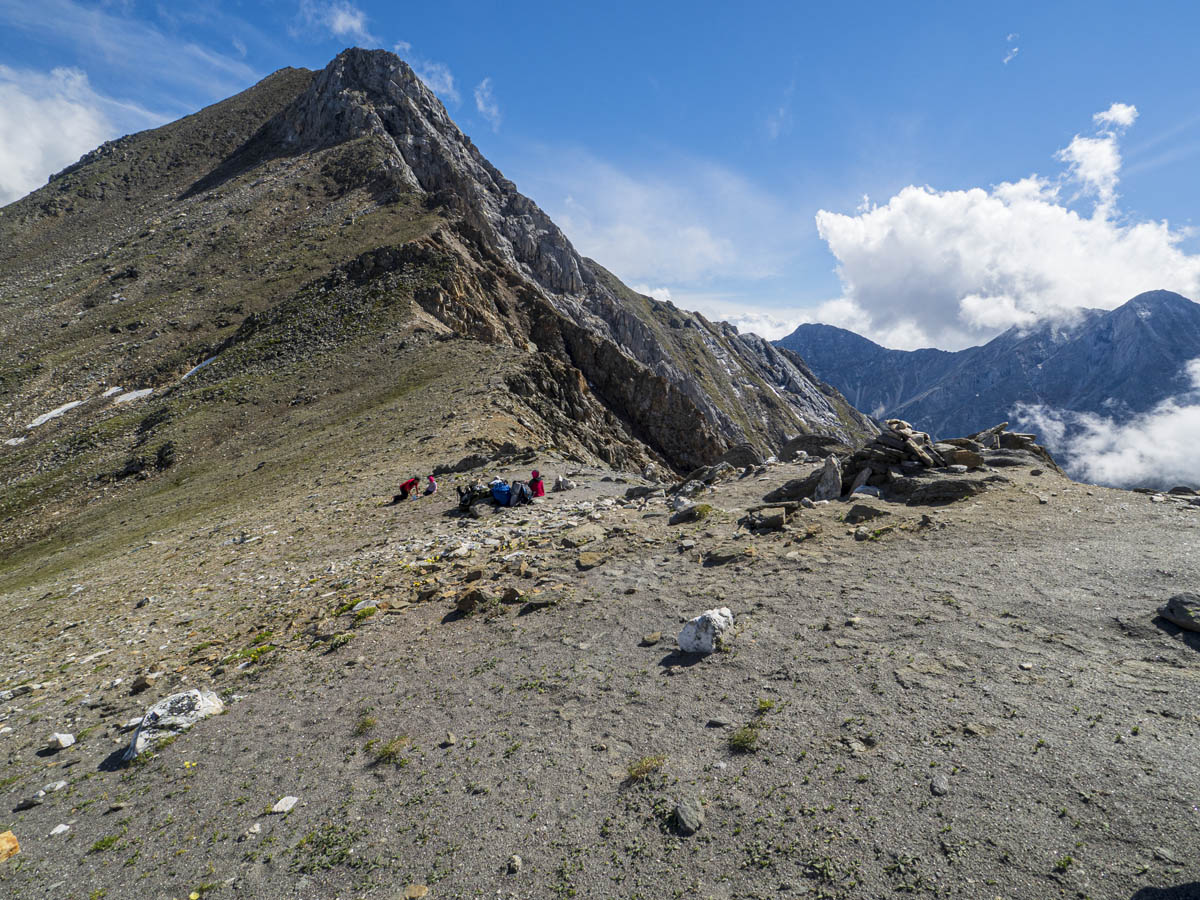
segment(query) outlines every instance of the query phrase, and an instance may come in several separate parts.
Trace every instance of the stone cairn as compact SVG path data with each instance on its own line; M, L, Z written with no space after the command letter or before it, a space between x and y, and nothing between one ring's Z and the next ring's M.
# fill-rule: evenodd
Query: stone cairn
M922 469L962 466L961 472L978 467L985 463L980 451L987 446L973 438L960 438L934 443L927 433L916 430L907 422L897 419L888 419L884 429L873 440L852 454L843 467L843 478L851 492L865 485L883 487L900 478L910 475Z
M793 479L764 496L764 501L769 504L791 501L812 502L836 499L857 493L906 499L911 504L951 501L980 492L1001 476L963 478L970 471L1013 465L1031 465L1061 472L1047 451L1035 442L1034 434L1006 432L1008 423L1003 423L967 437L935 441L903 420L888 419L881 433L860 449L840 457L832 454L826 457L824 467L801 478Z

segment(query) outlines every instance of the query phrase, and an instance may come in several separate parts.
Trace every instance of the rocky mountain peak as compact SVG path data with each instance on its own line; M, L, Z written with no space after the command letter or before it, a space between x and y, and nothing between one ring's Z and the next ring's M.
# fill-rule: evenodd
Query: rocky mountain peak
M766 342L633 293L598 264L581 256L549 216L497 170L451 120L444 106L400 58L386 51L350 49L337 56L280 115L274 126L276 139L294 153L361 139L378 141L387 171L401 189L419 191L456 218L457 239L474 244L486 256L523 275L541 298L575 327L571 338L555 327L553 335L532 336L539 347L559 347L609 401L638 422L638 430L659 448L677 442L682 423L650 422L632 386L619 384L609 370L624 368L611 356L602 364L592 341L597 337L618 347L623 355L681 392L700 414L704 425L683 427L698 436L712 429L716 444L742 442L764 427L770 443L779 444L786 435L809 430L870 432L873 426L816 382L800 361L787 358ZM705 437L703 453L687 454L694 459L710 453L715 444ZM784 403L768 399L758 408L764 389Z
M292 152L306 151L364 137L374 137L384 145L389 173L410 189L430 194L465 217L488 250L522 270L550 292L576 294L595 281L572 246L550 218L489 163L452 120L442 103L403 60L388 51L351 48L340 54L315 76L309 88L278 118L279 140Z

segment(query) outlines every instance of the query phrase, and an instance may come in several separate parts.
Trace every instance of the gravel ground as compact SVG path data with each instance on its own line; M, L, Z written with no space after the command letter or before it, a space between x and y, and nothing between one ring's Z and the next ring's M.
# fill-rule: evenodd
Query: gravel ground
M1200 824L1197 755L1199 639L1154 616L1169 595L1200 588L1200 508L1009 468L987 494L942 507L863 501L884 513L856 537L844 502L799 512L782 532L749 535L737 520L769 490L809 469L774 465L763 473L719 484L701 499L714 510L703 522L671 527L665 500L622 504L629 484L585 472L579 490L479 520L454 516L445 497L382 508L383 477L346 478L339 488L355 528L320 526L322 511L246 519L246 528L164 537L170 552L99 563L73 597L68 574L37 607L42 584L3 597L23 629L6 633L1 663L35 689L4 703L5 810L57 779L69 782L31 809L5 815L23 850L0 868L0 890L13 897L741 897L1172 898L1200 897L1200 869L1192 856ZM228 709L131 766L114 766L124 723L155 699L187 685L215 688ZM736 633L723 652L697 659L673 650L682 620L720 605L734 611ZM522 594L459 614L454 600L475 586ZM680 802L702 811L699 830L687 836L676 811ZM52 730L81 738L57 754L42 750ZM365 597L382 606L373 616L338 610ZM146 692L128 694L134 674L161 672ZM165 582L164 595L138 609L135 595ZM268 813L282 796L300 798L289 814Z

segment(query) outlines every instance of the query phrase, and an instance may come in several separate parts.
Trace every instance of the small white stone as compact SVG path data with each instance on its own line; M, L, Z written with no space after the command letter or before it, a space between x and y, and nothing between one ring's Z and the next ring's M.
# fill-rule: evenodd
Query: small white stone
M49 743L49 749L56 750L65 749L73 745L76 741L75 736L71 734L55 733L50 736Z
M67 787L68 782L64 780L58 780L60 781L53 782L44 786L43 791L47 793L54 793Z
M60 823L51 830L50 836L56 836L68 832L70 828L69 825Z
M299 801L299 798L294 796L286 796L282 798L272 807L271 812L275 814L285 814L291 811Z
M374 600L363 600L359 602L352 608L351 612L358 612L370 608L377 608L377 602Z

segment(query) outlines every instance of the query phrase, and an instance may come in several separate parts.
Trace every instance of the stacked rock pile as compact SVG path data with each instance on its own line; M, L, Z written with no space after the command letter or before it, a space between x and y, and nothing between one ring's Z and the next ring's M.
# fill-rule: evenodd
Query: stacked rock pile
M927 433L916 430L907 422L897 419L888 419L882 432L870 442L852 454L843 466L843 483L848 491L852 492L863 486L885 486L898 479L912 474L916 470L949 467L953 470L962 472L982 466L985 462L981 452L987 446L973 439L954 439L934 443ZM1006 422L987 433L1007 427Z

